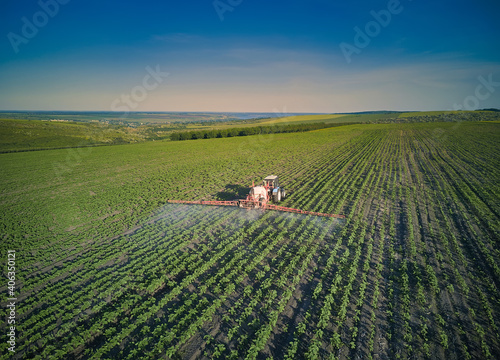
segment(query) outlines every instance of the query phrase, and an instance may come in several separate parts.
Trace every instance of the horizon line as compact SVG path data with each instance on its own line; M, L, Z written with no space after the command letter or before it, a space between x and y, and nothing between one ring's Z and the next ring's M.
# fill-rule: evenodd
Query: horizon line
M451 109L443 110L365 110L359 111L337 112L289 112L281 113L273 111L266 112L262 111L201 111L179 110L157 111L128 111L128 113L135 114L144 114L151 113L155 114L168 113L197 113L204 114L211 113L216 114L225 113L246 114L244 113L265 114L269 114L274 113L285 116L289 114L293 115L297 114L312 115L316 114L321 115L352 114L382 112L404 113L409 112L461 112L482 111L494 109L496 110L500 110L500 108L496 108L490 107L490 108L467 110L449 110ZM124 111L99 110L40 110L36 109L22 110L14 110L10 109L6 110L0 109L0 113L4 113L15 112L19 113L28 112L35 112L54 113L58 112L62 113L67 112L90 113L99 113L120 114Z

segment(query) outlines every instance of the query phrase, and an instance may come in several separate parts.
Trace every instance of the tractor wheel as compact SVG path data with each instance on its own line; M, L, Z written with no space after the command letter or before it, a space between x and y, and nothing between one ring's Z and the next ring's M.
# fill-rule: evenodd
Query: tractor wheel
M279 203L281 200L281 192L279 191L272 197L275 199L273 199L275 203Z
M282 188L281 191L281 198L284 199L285 199L286 195L286 192L284 188Z

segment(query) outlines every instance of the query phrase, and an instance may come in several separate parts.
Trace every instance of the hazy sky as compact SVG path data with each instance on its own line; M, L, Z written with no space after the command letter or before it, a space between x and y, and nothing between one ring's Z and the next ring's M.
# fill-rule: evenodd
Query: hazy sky
M342 112L373 110L449 110L455 107L474 108L500 107L500 2L496 0L441 0L339 1L327 0L192 0L186 1L4 0L0 6L0 110L109 110L162 111Z

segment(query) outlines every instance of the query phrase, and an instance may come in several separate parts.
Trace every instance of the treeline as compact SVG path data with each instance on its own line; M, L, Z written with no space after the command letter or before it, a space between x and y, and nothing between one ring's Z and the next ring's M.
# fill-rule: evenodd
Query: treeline
M358 124L356 123L312 123L308 124L302 123L300 124L279 125L250 127L240 128L231 128L215 130L198 130L179 132L175 132L170 135L170 139L174 141L219 138L265 134L284 133L303 132L345 125Z

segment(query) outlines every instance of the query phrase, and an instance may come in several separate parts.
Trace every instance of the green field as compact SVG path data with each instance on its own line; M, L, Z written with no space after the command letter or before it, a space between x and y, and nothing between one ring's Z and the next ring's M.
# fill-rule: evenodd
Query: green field
M310 115L290 116L278 118L268 119L264 119L256 122L260 125L267 125L288 124L294 123L301 122L299 123L310 122L332 122L341 121L338 119L345 117L345 115L337 114L324 114L320 115Z
M17 343L15 356L8 355L6 340L0 344L0 359L138 359L174 358L253 359L329 359L384 358L500 359L500 201L500 123L463 121L418 123L356 124L303 133L275 134L180 142L160 141L121 145L0 154L1 177L0 190L2 257L10 250L16 250ZM234 199L244 196L251 183L271 174L277 174L289 193L283 205L307 210L347 215L345 220L226 207L194 206L166 204L166 200ZM5 320L8 308L2 304L0 315ZM8 329L2 328L3 340Z
M393 119L397 119L403 113L395 112L379 112L375 113L344 114L332 114L310 115L289 116L280 118L257 120L256 123L260 125L276 125L300 123L322 122L327 123L354 123L365 122L367 123L372 122L387 121ZM406 114L413 114L413 116L419 116L421 113L415 112Z
M117 126L95 123L59 122L51 121L27 120L18 120L0 119L0 152L21 151L29 151L41 149L118 144L123 143L131 143L144 140L144 136L141 136L136 129L122 126Z

